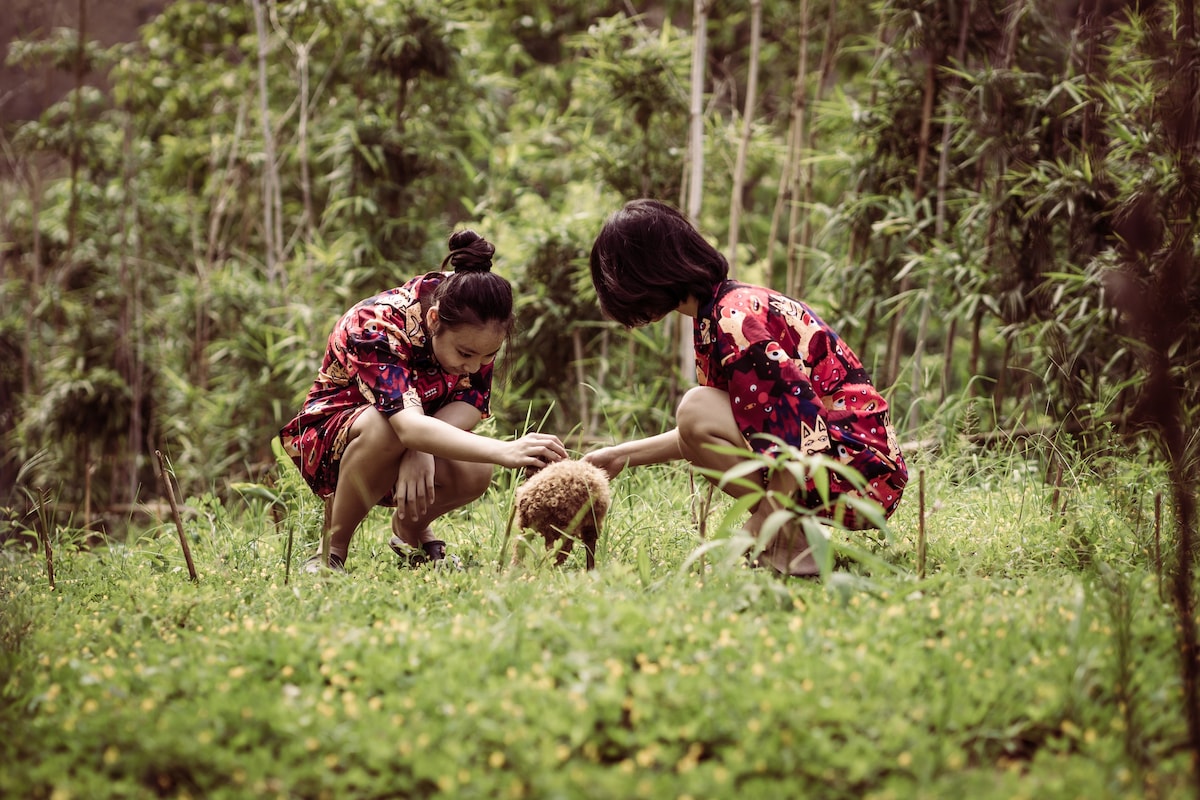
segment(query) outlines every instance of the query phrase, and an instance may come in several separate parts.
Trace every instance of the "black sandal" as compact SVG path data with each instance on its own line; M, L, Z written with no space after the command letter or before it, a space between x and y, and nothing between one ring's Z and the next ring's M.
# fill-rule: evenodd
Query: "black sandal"
M322 554L318 552L307 559L302 566L302 571L312 574L318 574L324 571L326 568L322 560ZM332 572L345 573L345 558L331 551L328 555L328 565L327 569Z
M446 542L442 540L430 540L422 543L419 550L410 546L399 537L394 535L389 540L389 546L401 559L401 567L413 568L428 563L438 567L448 564L457 569L463 568L461 561L457 556L452 554L447 557L446 548Z

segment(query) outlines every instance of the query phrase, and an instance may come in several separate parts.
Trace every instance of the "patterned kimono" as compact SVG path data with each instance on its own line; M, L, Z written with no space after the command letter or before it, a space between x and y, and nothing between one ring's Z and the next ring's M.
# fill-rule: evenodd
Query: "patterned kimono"
M758 434L774 436L808 454L822 453L855 469L866 481L866 492L860 492L838 474L830 473L831 503L825 507L810 478L796 499L822 516L839 520L851 530L871 525L835 500L840 495L863 496L877 503L889 517L898 504L909 475L889 415L888 404L872 384L859 359L841 339L805 304L764 288L726 280L716 285L713 296L701 305L693 326L698 383L728 392L734 419L753 450L768 454L779 445Z
M350 427L359 414L372 405L387 417L405 408L419 406L429 415L453 401L466 402L488 417L493 365L487 364L468 377L445 373L432 354L432 342L422 318L421 297L428 298L448 273L433 272L358 303L341 317L330 334L322 366L297 416L285 425L279 434L283 448L298 466L306 482L318 496L326 497L336 490L340 460L347 445ZM396 501L390 494L380 504L394 507Z

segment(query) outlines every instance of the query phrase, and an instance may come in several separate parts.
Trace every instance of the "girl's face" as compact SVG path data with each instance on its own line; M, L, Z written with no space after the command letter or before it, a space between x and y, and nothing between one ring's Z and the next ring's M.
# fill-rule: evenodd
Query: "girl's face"
M462 325L453 329L438 324L437 309L435 305L428 313L428 321L431 334L433 355L446 373L457 375L466 375L478 372L482 366L492 363L507 336L507 327L500 322L494 321L478 325Z

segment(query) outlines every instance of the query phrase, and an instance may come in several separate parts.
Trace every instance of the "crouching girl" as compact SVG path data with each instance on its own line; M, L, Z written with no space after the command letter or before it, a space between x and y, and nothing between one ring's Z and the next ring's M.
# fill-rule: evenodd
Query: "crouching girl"
M832 470L826 498L812 482L799 487L787 470L775 470L766 489L788 495L820 516L836 520L851 530L871 526L844 499L853 496L876 504L885 518L895 510L907 480L907 468L898 447L887 404L848 345L805 304L767 288L728 280L727 260L676 209L654 200L635 200L608 218L591 250L590 269L603 313L628 327L646 325L675 310L694 318L693 333L698 385L687 392L678 406L676 429L660 435L622 443L584 456L614 478L623 468L684 458L696 466L725 473L754 452L770 454L778 439L808 455L823 454L855 470L866 482L863 490ZM779 533L759 559L785 575L814 575L818 571L800 527L792 524ZM745 526L756 537L774 509L771 502L759 502ZM729 483L724 490L740 497L753 489Z
M435 519L480 497L488 488L494 467L542 467L567 455L558 437L535 432L507 443L470 432L489 412L493 362L513 325L513 301L510 283L490 270L494 247L471 230L453 233L441 270L416 277L397 287L359 302L342 316L330 334L321 369L297 416L280 431L281 443L317 496L331 498L329 568L343 570L353 534L373 505L394 506L392 546L399 551L402 544L422 548L432 560L444 558L445 546L430 526ZM306 561L305 569L318 572L323 565L318 554Z

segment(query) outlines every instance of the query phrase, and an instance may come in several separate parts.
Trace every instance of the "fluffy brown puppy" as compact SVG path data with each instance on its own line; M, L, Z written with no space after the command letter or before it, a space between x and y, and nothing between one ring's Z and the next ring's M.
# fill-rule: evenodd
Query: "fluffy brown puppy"
M543 537L547 550L552 550L561 544L555 563L562 564L572 550L575 540L581 541L585 547L587 570L593 569L595 564L595 547L611 498L607 476L604 471L584 461L563 460L542 469L527 480L516 492L514 520L517 530L532 529ZM518 542L518 554L523 543Z

